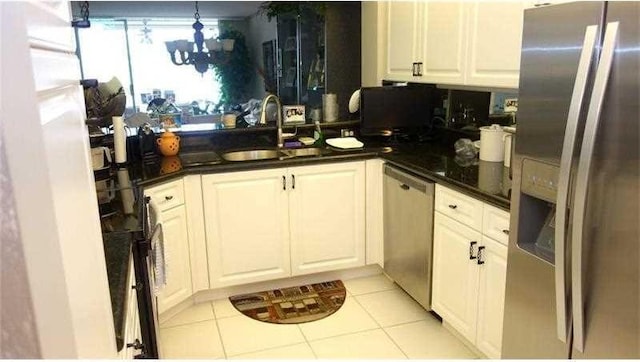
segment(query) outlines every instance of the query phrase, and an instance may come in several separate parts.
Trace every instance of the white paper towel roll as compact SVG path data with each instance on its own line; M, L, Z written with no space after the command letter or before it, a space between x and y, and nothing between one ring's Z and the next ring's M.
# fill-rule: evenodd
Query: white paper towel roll
M115 163L125 163L127 159L126 150L126 134L123 117L119 116L113 116L112 120L114 132L114 143Z

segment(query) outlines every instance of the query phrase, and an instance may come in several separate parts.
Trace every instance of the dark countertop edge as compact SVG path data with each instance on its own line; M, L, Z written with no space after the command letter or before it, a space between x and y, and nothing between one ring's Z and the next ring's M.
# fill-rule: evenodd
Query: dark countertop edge
M137 182L137 186L141 187L145 187L172 180L180 176L199 174L211 174L228 172L245 171L294 166L305 166L319 164L363 160L379 157L376 151L359 150L355 152L334 151L334 154L317 157L299 157L280 159L252 161L247 161L232 163L230 162L217 164L187 167L175 172L159 176L149 180L141 180Z
M127 283L132 255L131 248L131 242L123 253L117 245L109 245L105 247L105 258L107 262L108 275L116 275L117 279L111 278L109 287L113 314L115 335L117 351L121 351L124 347L124 338L127 315L127 310L129 287ZM115 243L122 242L122 240L113 240L120 238L130 238L131 234L124 232L117 232L113 233L109 233L107 237L103 233L103 242L110 243ZM118 293L118 295L111 295L114 293Z
M470 194L473 196L504 210L509 211L510 207L510 200L493 195L487 194L469 185L438 174L423 168L416 167L412 163L386 159L384 155L378 156L383 159L388 163L407 171L411 172L417 176L423 177L448 187L453 188L460 192Z
M399 161L395 155L393 160L385 157L385 153L374 150L369 150L365 148L357 151L335 151L330 155L318 157L303 157L283 159L237 162L188 167L176 172L156 177L152 179L139 181L137 185L141 187L145 187L172 180L186 175L209 174L240 171L245 171L293 166L301 166L328 163L363 160L376 158L380 158L387 162L417 175L434 181L472 195L499 208L509 210L511 204L509 199L485 193L474 187L452 179L416 165L410 162Z

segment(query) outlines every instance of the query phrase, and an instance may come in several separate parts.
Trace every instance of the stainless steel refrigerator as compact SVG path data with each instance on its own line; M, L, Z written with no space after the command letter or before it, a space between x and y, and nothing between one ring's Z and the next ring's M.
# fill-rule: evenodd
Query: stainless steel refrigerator
M640 358L640 238L639 234L640 166L640 2L578 2L546 6L525 10L521 63L517 136L513 167L513 183L503 338L503 358Z

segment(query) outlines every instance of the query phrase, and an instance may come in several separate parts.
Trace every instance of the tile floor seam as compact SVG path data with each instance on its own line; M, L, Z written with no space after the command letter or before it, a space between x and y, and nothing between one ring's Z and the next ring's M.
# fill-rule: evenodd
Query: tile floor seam
M224 343L224 341L222 337L222 333L220 327L220 325L216 318L215 322L216 324L216 328L218 332L218 339L219 337L221 347L224 355L224 359L228 359L228 357ZM211 303L212 308L213 308L213 304ZM214 314L215 316L215 312L214 310Z
M381 329L383 327L378 326L374 328L363 329L354 332L350 332L333 335L319 338L315 339L309 341L309 345L311 342L315 342L333 338L337 337L341 337L354 334L358 334L364 332L372 331L377 329Z
M186 322L174 325L168 326L160 326L159 329L162 330L170 329L178 327L181 327L194 324L205 322L213 320L213 321L217 321L216 320L215 318L211 319L206 319L188 322Z
M235 357L248 354L253 354L267 351L272 350L290 347L302 344L307 344L311 349L311 346L306 342L296 342L296 343L284 345L256 350L253 351L234 354L228 356L227 359L230 357ZM314 355L315 357L315 352Z
M356 301L361 307L374 321L391 341L401 352L406 358L406 359L410 359L409 358L407 354L396 342L387 332L384 328L364 306L360 303L356 297L353 297Z
M388 292L389 291L401 289L394 283L394 288L386 289L382 290L378 290L360 293L359 294L355 294L352 292L350 292L350 293L352 297L356 297L368 295L376 293Z
M306 343L309 347L310 348L315 359L318 359L318 357L316 353L311 346L311 345L304 332L301 327L300 328L301 323L296 323L296 325L298 328L298 329L302 335ZM329 317L328 315L327 317ZM311 321L310 323L312 323Z

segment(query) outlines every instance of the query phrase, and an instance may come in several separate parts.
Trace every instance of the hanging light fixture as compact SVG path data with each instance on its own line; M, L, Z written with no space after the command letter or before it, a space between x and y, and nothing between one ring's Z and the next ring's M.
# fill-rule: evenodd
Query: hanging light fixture
M233 51L235 39L205 39L202 30L204 26L200 21L198 3L196 0L195 5L196 10L194 15L195 21L192 26L194 30L194 41L182 40L169 41L165 42L167 50L170 54L172 63L176 65L194 65L196 69L199 73L204 74L208 69L210 64L214 64L228 61L229 57L229 53ZM176 61L176 51L179 53L180 61ZM207 52L203 49L206 44ZM197 49L194 51L194 44Z
M152 39L150 35L152 33L152 29L149 28L147 23L149 19L143 19L143 27L140 31L141 41L139 41L143 44L151 44L153 43Z

